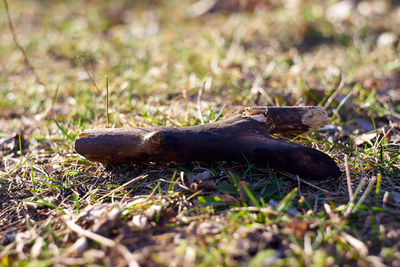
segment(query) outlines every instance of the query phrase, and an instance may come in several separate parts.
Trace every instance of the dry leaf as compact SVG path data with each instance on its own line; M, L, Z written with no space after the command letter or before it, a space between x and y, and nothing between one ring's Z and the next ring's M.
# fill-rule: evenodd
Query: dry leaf
M297 220L293 220L293 221L287 223L286 225L295 236L297 238L303 238L303 237L305 233L308 229L308 224L304 221Z
M362 134L355 137L354 138L354 142L356 146L366 143L370 143L368 144L372 145L372 140L378 135L375 133L365 133L367 134Z

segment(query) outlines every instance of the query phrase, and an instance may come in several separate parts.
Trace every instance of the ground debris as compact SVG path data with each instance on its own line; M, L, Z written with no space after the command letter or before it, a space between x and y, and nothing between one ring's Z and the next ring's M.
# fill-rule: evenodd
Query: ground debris
M188 183L191 190L197 191L201 190L208 191L215 191L216 189L216 185L212 177L211 173L207 170L206 170L195 175L191 174L188 175Z
M16 153L19 151L23 151L29 146L29 142L24 138L22 134L14 134L9 136L1 138L0 139L0 152L4 155L6 155L12 153Z
M107 204L97 205L92 205L88 206L81 212L76 220L76 223L83 225L90 229L94 232L106 236L112 234L113 230L121 223L120 218L121 214L121 210L113 204Z
M7 266L219 266L400 266L400 168L399 164L400 126L400 81L399 38L400 8L398 1L242 0L138 1L35 1L7 0L16 37L45 85L38 84L20 49L16 47L6 14L2 8L0 66L0 266ZM104 129L108 116L110 128L131 127L182 127L217 122L240 113L244 106L322 106L329 113L329 126L303 135L280 134L273 137L301 144L328 153L346 174L335 180L305 181L302 177L274 171L267 166L256 166L250 161L240 164L229 162L170 163L164 166L155 163L108 165L93 163L76 154L73 145L78 133L91 128ZM360 182L376 176L376 181L369 192ZM106 91L105 75L109 76L109 95ZM297 195L290 194L297 187Z

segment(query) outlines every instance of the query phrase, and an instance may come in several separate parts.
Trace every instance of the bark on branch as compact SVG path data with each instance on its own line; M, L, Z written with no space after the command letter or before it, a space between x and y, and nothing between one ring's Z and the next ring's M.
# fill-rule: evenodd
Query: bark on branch
M271 137L271 133L303 132L313 128L319 128L328 122L326 114L322 108L316 107L255 107L245 109L243 113L222 121L196 126L178 128L174 127L161 127L114 129L101 129L87 130L81 133L75 143L75 148L77 152L90 160L106 163L122 163L126 162L141 163L153 162L157 163L203 161L226 161L249 162L259 165L289 172L305 178L323 179L338 177L341 173L334 161L327 155L317 150L290 143Z

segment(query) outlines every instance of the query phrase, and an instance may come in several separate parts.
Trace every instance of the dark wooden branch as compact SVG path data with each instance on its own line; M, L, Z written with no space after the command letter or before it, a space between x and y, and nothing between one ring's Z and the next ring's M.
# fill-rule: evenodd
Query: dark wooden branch
M286 142L271 137L269 133L288 132L298 132L323 126L327 121L327 117L324 111L318 107L256 107L246 109L242 114L223 121L196 126L178 128L172 127L160 127L117 129L103 129L87 130L81 133L75 144L76 151L90 160L106 163L121 163L125 162L142 163L190 162L195 161L226 161L249 162L262 166L286 171L306 178L323 179L338 177L341 173L333 160L327 155L317 150Z
M267 119L268 127L270 133L296 133L305 132L313 128L317 129L327 124L328 122L328 118L324 109L320 107L308 106L304 107L248 107L244 109L242 116L247 116L263 115Z

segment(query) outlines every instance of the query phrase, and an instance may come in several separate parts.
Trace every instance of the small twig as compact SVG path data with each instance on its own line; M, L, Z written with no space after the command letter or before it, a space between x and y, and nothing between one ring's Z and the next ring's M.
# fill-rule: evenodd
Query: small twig
M129 264L129 266L139 266L135 258L129 250L123 245L116 242L115 241L88 230L84 229L70 220L66 218L63 218L64 223L73 231L80 235L95 241L105 246L109 247L113 247L117 249L122 255Z
M77 233L82 236L86 237L99 243L105 246L109 247L113 247L117 245L118 244L114 241L110 239L98 234L88 230L84 229L70 220L64 219L65 224L73 231Z
M106 128L109 128L109 111L108 113L109 107L109 79L107 75L106 77Z
M33 73L38 83L42 85L45 85L37 73L35 69L31 63L27 54L25 50L20 43L17 37L16 33L11 17L9 10L8 2L7 0L3 0L4 5L7 18L8 25L10 29L12 35L13 41L15 45L18 49L23 54L24 60L25 63L28 67Z
M348 191L349 195L349 199L351 199L353 195L352 186L351 180L349 167L348 162L348 157L349 156L345 155L345 167L347 182Z

